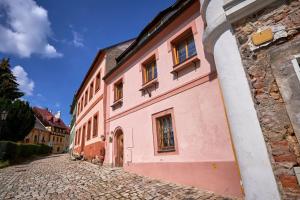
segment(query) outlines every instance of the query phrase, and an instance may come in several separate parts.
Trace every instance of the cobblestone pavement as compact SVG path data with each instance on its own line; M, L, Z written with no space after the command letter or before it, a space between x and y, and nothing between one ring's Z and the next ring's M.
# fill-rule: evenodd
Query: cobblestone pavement
M220 200L230 198L223 198L210 193L201 191L192 187L186 187L151 179L125 172L119 168L100 167L84 161L71 161L67 155L54 155L42 159L36 160L26 164L12 166L0 170L0 199L53 199L57 200L64 199L138 199L183 199L187 200L198 199Z

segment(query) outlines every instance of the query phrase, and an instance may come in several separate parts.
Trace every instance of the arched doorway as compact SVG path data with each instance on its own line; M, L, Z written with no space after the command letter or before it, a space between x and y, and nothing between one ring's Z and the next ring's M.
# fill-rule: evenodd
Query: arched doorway
M124 152L123 148L124 150L124 144L123 133L121 129L118 129L115 133L115 166L118 167L123 167L123 163L124 159L123 158Z

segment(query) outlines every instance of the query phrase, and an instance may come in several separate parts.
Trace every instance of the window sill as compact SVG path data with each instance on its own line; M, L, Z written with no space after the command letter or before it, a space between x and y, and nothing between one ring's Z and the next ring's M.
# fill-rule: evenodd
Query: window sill
M173 149L163 149L156 151L159 153L165 153L174 152L177 150Z
M116 108L117 106L121 106L123 103L123 98L120 99L115 101L114 102L111 106L112 108Z
M158 82L157 78L154 79L144 84L143 85L141 89L138 91L141 91L146 90L146 89L156 85Z
M194 63L194 66L199 60L200 62L200 60L197 55L198 54L196 54L192 56L181 63L177 64L173 66L173 70L169 73L175 74L179 73L178 72L191 65L191 63Z

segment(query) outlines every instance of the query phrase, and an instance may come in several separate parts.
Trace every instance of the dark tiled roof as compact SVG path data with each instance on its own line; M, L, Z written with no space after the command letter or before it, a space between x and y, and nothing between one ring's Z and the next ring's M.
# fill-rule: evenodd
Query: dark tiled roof
M125 61L149 41L160 32L169 24L179 15L197 0L177 0L173 5L162 11L141 31L139 35L136 39L121 55L116 58L117 63L116 66L109 71L108 70L107 74L102 78L105 79L124 63Z
M82 82L80 86L75 95L76 98L78 98L78 95L84 86L86 80L87 80L95 66L102 54L105 53L107 54L107 62L105 71L107 72L111 70L116 64L116 60L115 59L125 50L134 42L135 38L115 44L99 50L91 65Z
M55 118L55 116L47 109L42 108L34 107L33 110L35 114L35 115L41 122L44 126L51 126L61 128L67 130L68 133L69 127L66 126L62 120L63 119Z

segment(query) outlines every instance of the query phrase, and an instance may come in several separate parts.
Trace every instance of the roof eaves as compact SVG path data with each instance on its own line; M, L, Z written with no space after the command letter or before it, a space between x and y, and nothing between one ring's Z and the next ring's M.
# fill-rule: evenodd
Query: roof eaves
M117 62L116 66L106 74L103 78L103 80L105 80L116 70L131 56L136 52L144 45L160 32L168 25L180 14L190 6L195 0L179 0L171 6L159 13L142 31L134 42L117 58L116 57ZM157 23L162 17L166 16L166 13L172 12L175 8L181 4L182 2L186 3L181 5L183 6L181 7L164 21L161 26L157 29L150 35L148 36L142 41L140 40L145 37L144 36L145 33L152 28L153 24Z
M104 53L108 50L118 46L124 44L133 40L135 40L135 38L134 38L124 41L118 43L101 49L99 50L98 51L98 52L91 65L82 82L78 90L76 91L75 95L76 101L78 97L78 95L83 87L85 82L90 74L95 64L97 63L98 59L102 53Z

